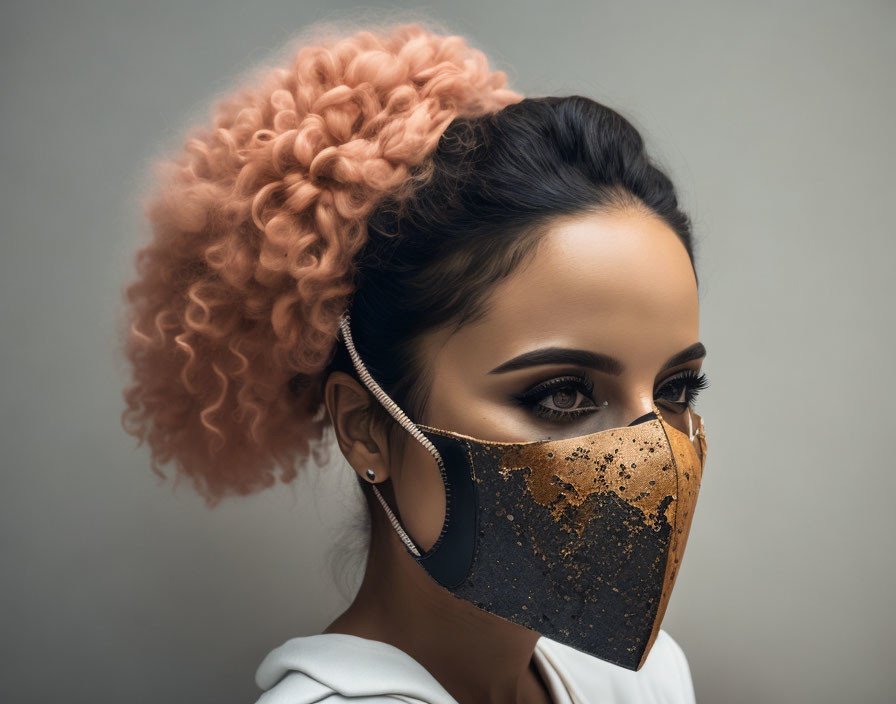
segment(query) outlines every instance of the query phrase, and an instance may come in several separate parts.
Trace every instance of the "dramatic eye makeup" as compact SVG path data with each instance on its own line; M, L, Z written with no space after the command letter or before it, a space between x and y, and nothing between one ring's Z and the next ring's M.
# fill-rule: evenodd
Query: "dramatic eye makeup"
M528 409L534 415L540 418L559 421L571 421L599 410L601 406L607 405L607 401L595 402L593 398L593 382L586 377L574 375L564 375L542 382L523 393L511 395L515 402Z
M512 402L523 407L535 417L555 422L573 422L583 417L600 411L609 401L594 396L594 382L586 376L577 374L564 374L542 381L521 393L510 395ZM591 368L607 374L619 376L624 370L624 365L617 359L595 352L554 347L531 351L514 358L493 369L490 373L504 373L530 367L552 364L572 364ZM693 404L700 391L708 387L709 383L706 374L693 369L685 369L665 379L655 388L654 397L656 402L677 413L682 413ZM660 371L668 369L705 356L706 351L702 343L697 342L668 359Z

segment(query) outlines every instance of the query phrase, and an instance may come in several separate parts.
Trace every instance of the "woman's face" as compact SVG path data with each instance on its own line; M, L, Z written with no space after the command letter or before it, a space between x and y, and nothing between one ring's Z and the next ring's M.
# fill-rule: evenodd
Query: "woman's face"
M436 332L423 342L433 379L423 423L485 440L525 441L567 438L624 425L652 410L654 401L668 421L687 428L686 401L696 396L701 384L696 380L705 352L699 341L699 307L696 281L686 249L672 229L657 217L634 210L570 217L557 222L541 241L530 259L494 289L486 317L451 335ZM392 479L404 526L423 550L435 543L444 519L444 488L433 457L417 441L409 441L401 466L392 468Z

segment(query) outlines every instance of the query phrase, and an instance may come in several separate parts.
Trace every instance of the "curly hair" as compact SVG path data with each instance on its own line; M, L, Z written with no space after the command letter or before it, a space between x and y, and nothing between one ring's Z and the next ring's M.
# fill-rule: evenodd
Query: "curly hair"
M276 467L284 484L294 479L328 425L318 380L333 356L340 318L355 287L355 256L367 240L366 218L384 195L399 201L433 176L428 159L446 128L456 117L485 115L523 99L507 87L506 73L491 70L486 56L457 35L437 34L416 22L360 31L350 36L326 36L297 50L288 66L277 66L216 101L210 124L192 128L179 151L154 163L155 186L142 203L152 237L135 255L136 274L123 291L125 314L120 337L134 380L124 391L123 428L150 447L152 471L165 479L161 466L173 460L211 507L227 494L246 495L276 484Z

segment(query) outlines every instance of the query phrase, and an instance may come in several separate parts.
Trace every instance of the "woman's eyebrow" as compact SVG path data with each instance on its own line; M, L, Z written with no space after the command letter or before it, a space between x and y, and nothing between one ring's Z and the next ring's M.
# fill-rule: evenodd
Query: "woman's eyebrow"
M608 374L619 375L624 371L624 364L615 358L607 355L586 350L556 347L546 347L526 352L503 363L489 372L489 374L504 373L534 366L554 364L567 364L591 368ZM672 356L663 366L660 371L706 356L705 346L699 341Z
M706 356L706 347L700 342L696 342L673 356L664 364L660 371L662 371L686 362L701 358Z

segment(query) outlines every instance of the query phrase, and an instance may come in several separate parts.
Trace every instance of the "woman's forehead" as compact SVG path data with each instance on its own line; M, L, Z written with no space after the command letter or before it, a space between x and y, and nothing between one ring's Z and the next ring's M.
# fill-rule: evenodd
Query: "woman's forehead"
M696 280L688 253L674 231L658 217L627 209L607 214L592 214L559 220L541 240L530 258L492 291L485 316L445 340L440 352L469 368L471 358L478 358L483 365L494 364L538 346L572 346L630 358L653 355L658 358L675 352L699 340L699 307Z

